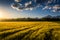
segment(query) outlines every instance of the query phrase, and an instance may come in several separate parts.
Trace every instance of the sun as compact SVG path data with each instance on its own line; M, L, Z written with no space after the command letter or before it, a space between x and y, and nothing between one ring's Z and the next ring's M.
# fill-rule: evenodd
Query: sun
M4 16L2 12L0 12L0 18L3 18Z

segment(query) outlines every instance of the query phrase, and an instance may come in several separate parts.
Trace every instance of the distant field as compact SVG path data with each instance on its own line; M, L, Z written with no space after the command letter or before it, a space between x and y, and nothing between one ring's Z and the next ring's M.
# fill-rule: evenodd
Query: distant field
M42 22L0 22L0 40L60 40L60 22L46 22L48 21L44 22L40 21Z

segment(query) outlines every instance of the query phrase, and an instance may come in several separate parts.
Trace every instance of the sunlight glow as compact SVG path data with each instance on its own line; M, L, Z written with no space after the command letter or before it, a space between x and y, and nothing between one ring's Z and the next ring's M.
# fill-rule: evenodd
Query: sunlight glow
M0 12L0 18L3 18L4 16L2 12Z
M9 17L8 13L5 9L1 8L3 9L0 9L0 19L4 19Z

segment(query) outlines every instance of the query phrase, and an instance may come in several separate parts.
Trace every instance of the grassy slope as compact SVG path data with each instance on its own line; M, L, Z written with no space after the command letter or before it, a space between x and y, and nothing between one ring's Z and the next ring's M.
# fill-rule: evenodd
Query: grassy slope
M60 22L0 22L0 40L60 40Z

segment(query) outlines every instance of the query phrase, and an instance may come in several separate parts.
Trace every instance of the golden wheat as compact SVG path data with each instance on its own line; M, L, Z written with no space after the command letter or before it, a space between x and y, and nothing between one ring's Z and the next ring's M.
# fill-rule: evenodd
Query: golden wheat
M60 40L60 22L44 22L40 21L42 22L0 22L0 40Z

